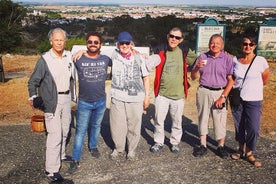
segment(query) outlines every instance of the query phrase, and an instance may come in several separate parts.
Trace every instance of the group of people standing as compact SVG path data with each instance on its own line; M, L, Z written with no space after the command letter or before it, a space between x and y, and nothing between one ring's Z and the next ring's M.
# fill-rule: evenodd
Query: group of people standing
M260 56L256 56L255 52L256 44L254 37L248 36L244 36L241 45L242 55L233 57L223 50L224 46L223 39L220 35L214 34L209 41L209 51L199 56L195 62L193 69L191 73L191 78L196 79L199 75L199 85L196 96L196 103L198 111L199 132L201 145L194 149L194 156L202 156L207 153L206 136L208 133L208 119L211 114L214 126L215 137L218 143L217 154L223 158L228 158L228 153L224 146L226 133L227 107L227 98L232 88L238 88L240 93L239 97L240 103L234 105L230 100L231 111L233 116L235 128L235 140L239 143L239 147L236 153L231 154L231 158L235 160L242 158L257 167L261 166L261 162L257 161L253 154L256 151L257 139L259 135L261 114L262 110L263 90L263 86L267 84L269 79L269 66L265 58Z
M244 38L242 44L243 56L233 57L224 51L224 42L222 36L216 34L211 37L209 43L209 51L197 57L191 50L182 44L184 38L181 30L176 27L171 29L167 35L167 42L152 48L154 54L147 56L135 50L132 35L128 32L121 32L117 38L117 47L110 58L100 53L101 46L103 42L100 33L88 33L86 37L87 45L87 50L78 52L73 62L71 53L64 49L67 37L66 32L58 27L49 32L49 38L52 48L39 59L29 80L28 85L31 107L38 95L43 101L47 134L45 173L51 181L64 181L59 172L62 161L70 161L70 168L66 171L72 175L79 167L84 139L87 132L89 150L92 156L98 158L100 153L97 147L101 124L106 108L105 81L107 77L107 70L108 66L112 67L110 114L110 122L111 136L114 143L114 148L110 155L111 160L125 154L127 159L132 160L136 159L135 153L139 142L143 110L147 109L150 103L150 83L149 74L155 70L154 90L155 102L154 145L149 149L153 153L159 152L163 148L165 136L164 131L164 121L169 111L172 122L170 140L172 153L180 153L179 145L182 137L182 118L185 100L188 95L188 65L194 65L190 75L193 80L199 78L199 85L196 96L196 104L198 111L199 132L200 146L194 148L194 156L204 156L207 152L208 119L211 114L214 124L215 138L218 142L217 153L222 158L229 157L225 147L227 111L227 97L234 84L235 88L240 87L242 101L239 106L231 106L234 119L237 140L239 144L239 150L230 157L234 159L245 158L257 167L261 165L251 153L256 150L256 144L260 126L261 107L263 98L263 85L268 82L269 70L267 62L263 57L257 56L244 81L244 74L255 54L256 43L249 37ZM76 101L78 106L72 160L65 155L66 138L70 128L71 118L71 97ZM76 81L78 81L79 94L76 99Z

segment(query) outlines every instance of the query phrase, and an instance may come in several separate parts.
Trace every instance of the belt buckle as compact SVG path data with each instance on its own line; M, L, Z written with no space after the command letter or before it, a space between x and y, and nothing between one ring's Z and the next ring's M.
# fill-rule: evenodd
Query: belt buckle
M70 91L68 90L63 92L58 92L58 94L69 94Z

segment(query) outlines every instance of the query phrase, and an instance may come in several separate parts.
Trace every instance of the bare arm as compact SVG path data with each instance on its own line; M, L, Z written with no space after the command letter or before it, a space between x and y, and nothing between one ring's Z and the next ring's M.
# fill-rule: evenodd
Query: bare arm
M80 50L75 54L73 55L72 59L75 63L76 61L76 60L80 59L82 55L86 53L88 51L86 50Z
M226 86L220 97L216 100L214 105L218 108L221 108L223 103L225 103L226 99L226 98L228 95L230 91L231 90L234 83L234 81L232 75L228 75L227 78L228 81Z
M198 78L200 76L199 71L200 68L196 67L191 71L191 79L194 80Z
M149 76L145 76L144 78L143 76L143 83L145 92L145 96L143 104L143 108L146 109L149 107L150 101L150 81Z
M269 76L270 72L268 67L265 71L264 69L264 72L262 74L263 85L266 85L268 83L269 79Z
M195 67L191 72L191 79L193 80L197 79L200 75L199 71L200 69L201 68L205 66L205 62L204 62L201 60L197 62Z

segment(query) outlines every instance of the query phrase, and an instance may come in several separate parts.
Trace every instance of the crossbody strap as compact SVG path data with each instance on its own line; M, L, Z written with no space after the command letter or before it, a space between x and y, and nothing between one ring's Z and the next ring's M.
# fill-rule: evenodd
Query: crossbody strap
M242 83L240 87L240 91L242 87L245 79L249 70L257 55L255 55L252 61L247 69L247 70L243 79Z

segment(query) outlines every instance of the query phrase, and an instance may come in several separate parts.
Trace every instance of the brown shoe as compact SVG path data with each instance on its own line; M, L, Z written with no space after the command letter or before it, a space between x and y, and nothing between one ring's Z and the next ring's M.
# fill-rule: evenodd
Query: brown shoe
M246 154L245 160L252 164L253 165L257 167L260 167L262 165L261 162L257 161L255 157L251 154L247 155Z
M231 158L234 160L238 160L239 159L244 158L244 151L240 149L235 153L231 154Z

